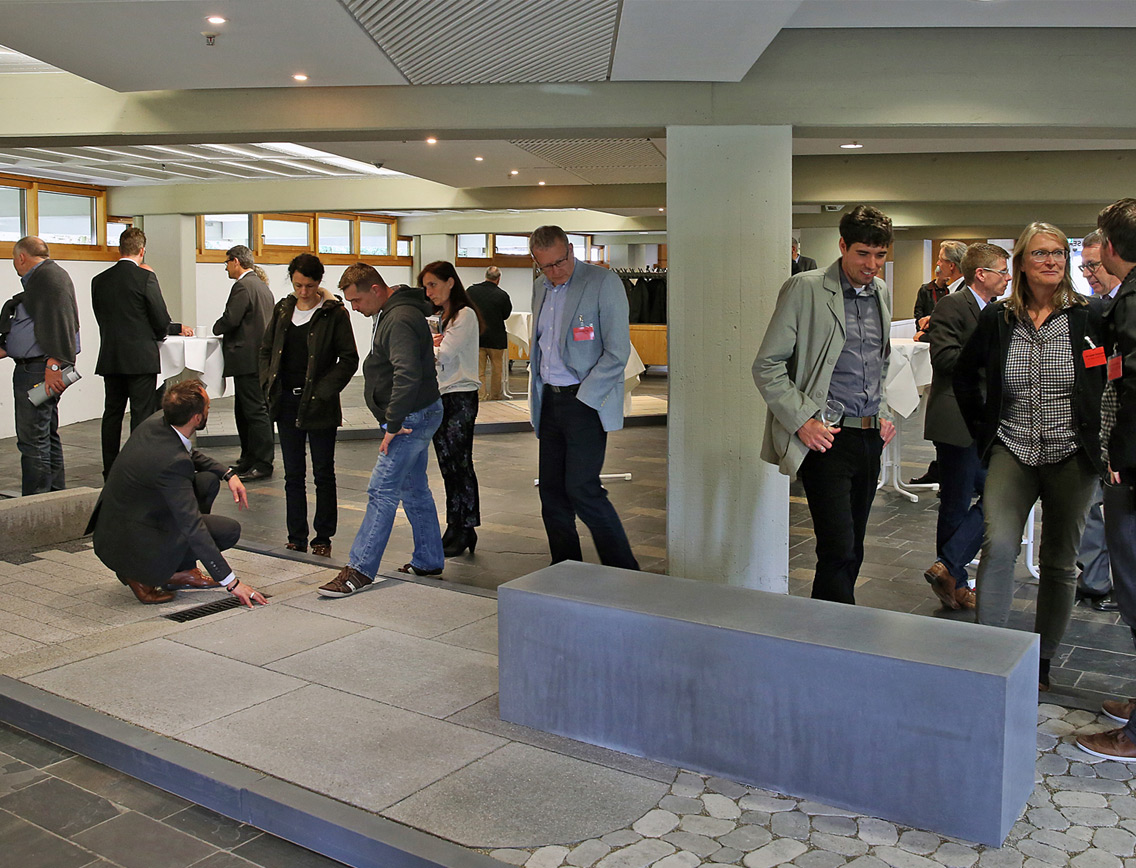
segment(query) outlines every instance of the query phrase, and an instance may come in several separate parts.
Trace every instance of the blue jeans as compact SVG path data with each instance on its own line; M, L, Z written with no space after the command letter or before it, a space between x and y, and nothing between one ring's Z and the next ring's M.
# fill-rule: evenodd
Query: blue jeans
M984 536L983 494L987 470L982 467L976 445L962 447L937 441L935 445L940 471L940 499L937 526L936 555L955 579L957 589L966 586L968 577L967 566L980 550ZM972 504L972 499L976 494L979 499Z
M65 489L63 452L58 430L58 395L37 407L28 399L28 391L44 381L45 361L27 363L17 362L14 369L13 379L15 429L18 449L21 454L22 494L28 495Z
M440 425L443 413L441 400L437 401L425 408L407 415L403 425L412 432L397 436L390 442L386 456L380 453L368 486L368 502L365 514L348 557L348 566L373 579L376 575L391 532L396 511L400 502L411 525L414 542L414 551L410 563L420 570L435 570L444 567L444 555L435 503L428 485L427 460L432 437Z

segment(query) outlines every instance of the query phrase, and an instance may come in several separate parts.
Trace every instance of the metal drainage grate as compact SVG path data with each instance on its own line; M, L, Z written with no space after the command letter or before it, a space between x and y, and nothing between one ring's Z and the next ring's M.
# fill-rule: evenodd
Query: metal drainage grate
M194 620L242 606L243 604L240 599L233 596L224 599L204 604L162 616L170 620L181 623ZM271 596L266 594L266 599Z

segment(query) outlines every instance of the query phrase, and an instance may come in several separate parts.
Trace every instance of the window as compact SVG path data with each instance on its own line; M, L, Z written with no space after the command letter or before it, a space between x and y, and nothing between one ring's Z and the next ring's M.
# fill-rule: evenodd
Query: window
M93 245L98 243L95 226L96 202L95 197L73 194L39 191L37 199L39 222L39 235L45 242L78 245Z
M16 241L23 237L27 234L25 221L24 190L16 187L0 187L0 241Z
M296 247L308 247L310 243L310 225L309 221L274 219L264 218L263 223L262 236L264 245Z
M527 236L519 235L495 235L494 239L495 253L500 255L529 256L529 240Z
M490 256L489 247L489 236L484 234L458 234L457 239L457 258L486 258Z
M568 234L567 236L570 244L574 247L575 254L578 258L582 256L586 259L588 247L586 236L580 235Z
M131 226L131 222L123 220L112 220L107 222L106 227L106 243L108 250L112 250L118 246L121 235L123 231Z
M237 245L243 245L251 247L250 243L249 218L248 214L213 214L204 216L204 226L203 249L220 250L226 250Z
M404 236L399 236L397 240L396 251L396 255L400 257L413 257L413 241L412 237Z
M360 220L360 254L366 256L390 256L390 223L365 220Z
M591 246L589 249L588 261L601 263L605 261L605 246Z
M353 250L353 221L349 219L320 217L318 223L319 253L334 254L351 254Z

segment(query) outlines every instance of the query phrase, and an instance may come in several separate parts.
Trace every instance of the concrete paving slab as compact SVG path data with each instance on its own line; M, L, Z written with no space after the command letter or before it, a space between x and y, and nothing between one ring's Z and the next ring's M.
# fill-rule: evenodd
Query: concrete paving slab
M175 734L303 686L299 680L163 639L157 639L46 671L26 678L26 682L61 696L161 733Z
M431 716L442 718L497 692L497 661L494 656L377 627L373 627L269 664L268 669Z
M569 843L597 837L630 824L651 810L668 789L668 785L526 745L510 744L450 775L383 812L389 818L418 827L427 826L435 834L467 846L484 848L525 847Z
M180 643L254 665L262 665L365 629L364 625L302 610L286 605L270 605L262 611L255 611L256 617L250 618L250 612L238 610L213 617L200 625L180 632L173 638Z
M455 593L443 587L433 588L416 583L393 581L352 596L349 601L322 598L315 595L289 600L288 605L424 638L432 638L496 613L496 600L471 594Z
M436 637L437 641L448 644L496 655L498 630L497 616L488 617L440 635Z
M205 726L182 733L179 739L235 761L368 810L379 811L505 744L506 740L315 684L227 716L222 726ZM256 734L250 738L232 738L233 730Z

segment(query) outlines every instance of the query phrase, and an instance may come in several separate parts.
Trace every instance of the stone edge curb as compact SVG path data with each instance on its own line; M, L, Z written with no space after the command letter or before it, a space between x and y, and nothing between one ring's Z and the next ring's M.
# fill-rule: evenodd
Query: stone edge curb
M487 856L262 773L6 677L0 675L0 721L190 801L356 868L502 868L502 863Z

